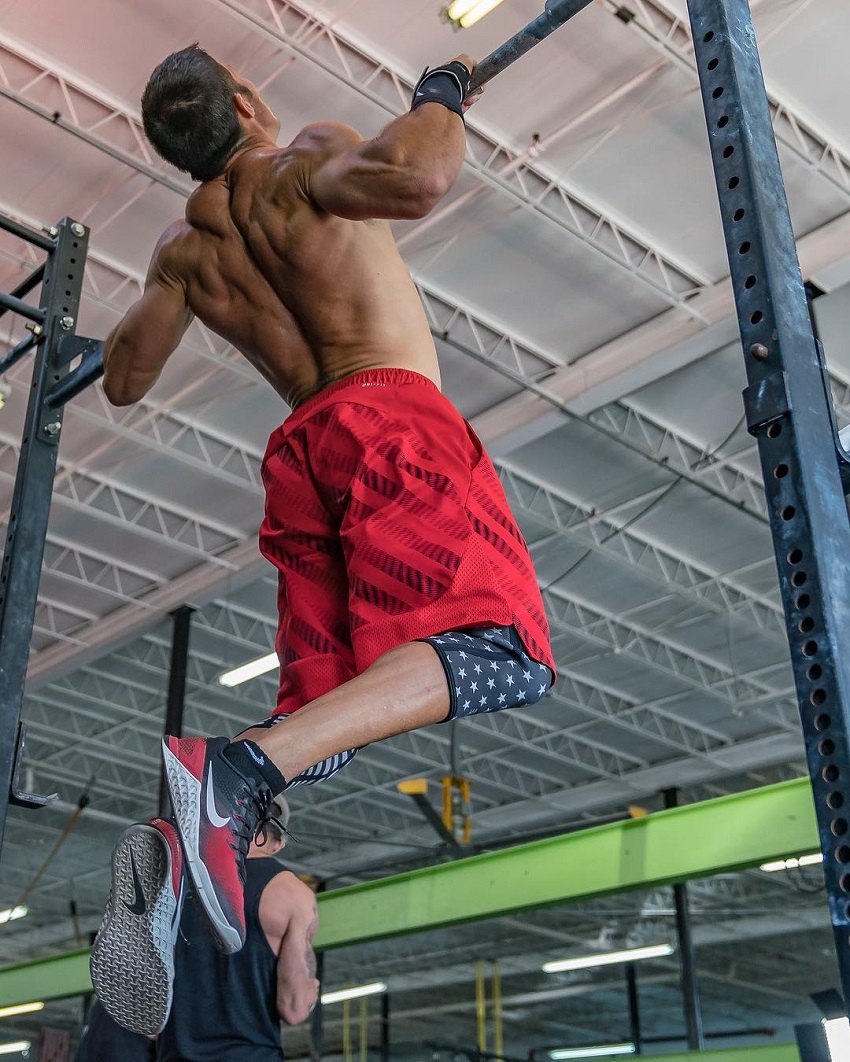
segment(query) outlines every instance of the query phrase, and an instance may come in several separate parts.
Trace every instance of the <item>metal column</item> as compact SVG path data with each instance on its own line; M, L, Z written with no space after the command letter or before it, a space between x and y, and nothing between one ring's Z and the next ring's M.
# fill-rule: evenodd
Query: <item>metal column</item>
M840 466L848 464L834 431L834 417L809 316L747 0L687 0L749 385L744 394L748 427L758 442L822 849L827 890L844 995L850 997L850 750L848 744L850 693L850 533Z
M640 1014L635 963L627 963L625 970L629 1009L630 1038L635 1048L634 1052L637 1056L642 1054L642 1038L640 1020Z
M17 796L16 773L19 765L20 717L62 422L62 408L50 408L51 389L67 374L68 356L61 340L73 335L78 315L89 230L66 217L47 237L2 217L0 227L49 252L44 270L40 307L25 315L39 322L34 333L37 343L30 393L0 575L0 845L2 840L9 799L31 807L43 801ZM2 299L4 309L18 310L16 296ZM24 293L29 290L31 278L15 290Z
M164 735L182 736L191 623L191 619L194 609L183 604L171 614L173 621L169 680L164 731ZM158 814L163 817L170 815L171 809L164 769L160 779Z
M695 952L692 938L689 900L686 883L677 883L673 886L683 1005L688 1049L692 1051L705 1049ZM665 789L662 794L665 808L670 809L678 806L678 795L676 789Z
M380 1062L390 1062L390 1007L389 992L385 991L381 997L380 1042Z

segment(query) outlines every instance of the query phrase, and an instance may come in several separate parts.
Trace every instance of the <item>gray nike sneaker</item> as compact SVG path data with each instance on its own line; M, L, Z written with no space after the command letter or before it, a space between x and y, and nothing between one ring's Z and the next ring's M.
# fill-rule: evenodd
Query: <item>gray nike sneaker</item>
M149 824L134 824L125 831L114 849L112 861L112 884L103 920L91 952L90 971L97 996L107 1012L117 1023L136 1033L154 1036L164 1028L171 1009L174 974L174 947L179 926L183 897L182 849L174 826L163 819L155 819Z

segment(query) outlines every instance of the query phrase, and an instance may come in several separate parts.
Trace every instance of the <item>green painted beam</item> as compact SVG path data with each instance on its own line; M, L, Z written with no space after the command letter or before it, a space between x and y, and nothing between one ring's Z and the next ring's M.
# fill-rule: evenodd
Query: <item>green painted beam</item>
M819 843L809 781L805 778L583 831L417 870L409 873L325 893L319 897L320 931L316 945L325 949L491 917L552 904L574 902L608 894L745 869L769 860L818 849ZM84 951L0 970L0 1006L83 993L91 989Z
M791 854L819 849L819 841L809 780L801 779L649 815L644 818L614 823L325 893L320 900L320 930L316 945L329 948L480 919L535 908L745 869Z
M660 1062L800 1062L800 1054L796 1044L778 1044L776 1045L740 1047L698 1052L688 1052L656 1056Z
M85 949L23 964L0 969L0 1006L12 1006L26 1002L43 1001L84 994L92 991L92 984L89 972L89 950Z

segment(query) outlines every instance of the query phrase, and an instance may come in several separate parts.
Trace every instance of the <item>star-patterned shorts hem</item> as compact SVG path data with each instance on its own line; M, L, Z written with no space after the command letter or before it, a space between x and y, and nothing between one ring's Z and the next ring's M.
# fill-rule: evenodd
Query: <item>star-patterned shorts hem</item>
M419 639L431 645L440 657L449 683L451 706L447 720L537 703L553 684L553 670L529 656L513 626L497 626L452 631Z

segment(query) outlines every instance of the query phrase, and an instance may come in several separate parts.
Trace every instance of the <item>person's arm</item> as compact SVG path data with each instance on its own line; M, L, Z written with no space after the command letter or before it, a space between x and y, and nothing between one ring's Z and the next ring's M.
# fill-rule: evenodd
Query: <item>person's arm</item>
M414 109L393 121L375 139L363 140L353 130L337 126L338 150L315 168L308 178L308 196L326 212L351 220L382 219L414 219L424 217L452 187L461 167L465 152L465 134L463 121L459 114L440 103L419 101ZM468 55L456 59L471 71L476 63ZM472 104L463 102L463 111Z
M274 878L264 890L261 905L261 918L266 935L274 937L280 932L281 936L277 966L277 1005L280 1019L287 1024L293 1025L302 1022L309 1016L318 999L319 983L316 977L316 959L312 943L318 929L318 910L315 896L311 889L292 874L284 873Z
M155 384L167 360L177 347L193 318L182 283L169 271L167 261L169 244L177 229L182 228L182 223L177 223L166 231L155 249L148 272L142 296L127 312L105 341L103 354L104 370L103 387L109 402L118 406L131 404L140 400Z

